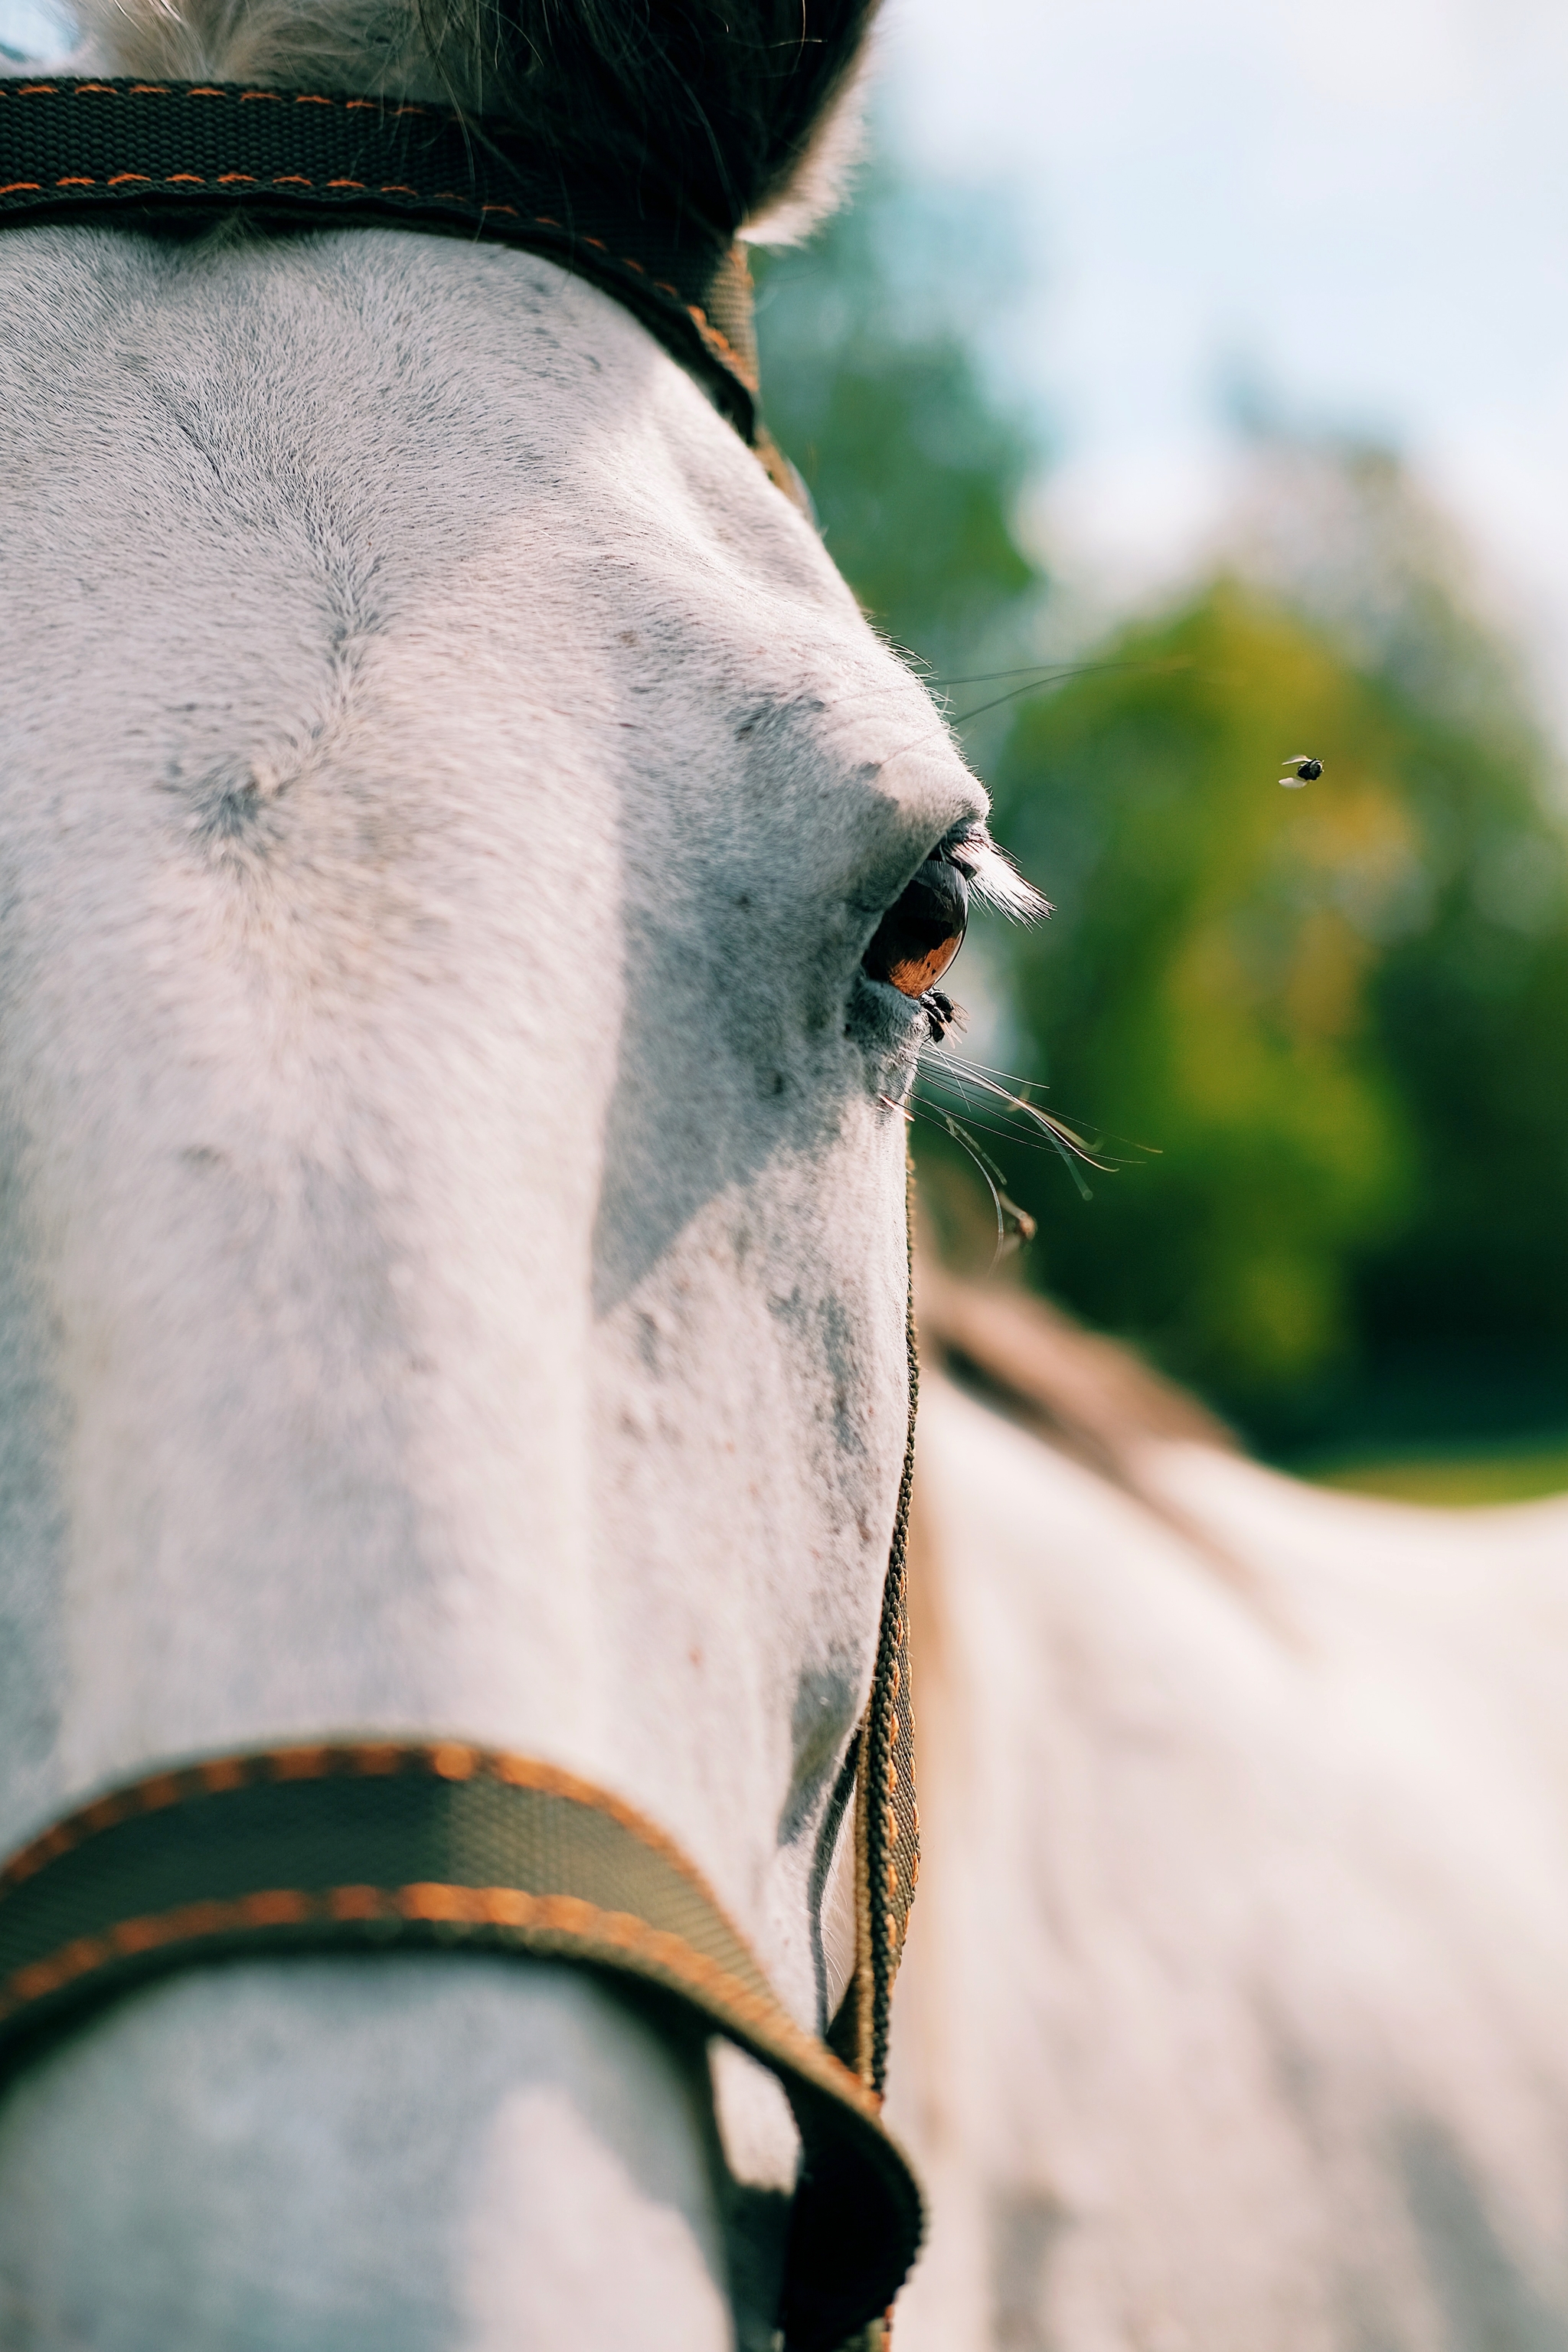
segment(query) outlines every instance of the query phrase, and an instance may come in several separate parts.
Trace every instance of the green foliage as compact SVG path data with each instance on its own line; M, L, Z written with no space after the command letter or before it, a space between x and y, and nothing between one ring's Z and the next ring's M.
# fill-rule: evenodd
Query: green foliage
M1456 1334L1520 1345L1560 1342L1568 1333L1568 896L1563 834L1536 789L1542 764L1487 738L1465 740L1405 709L1412 798L1417 815L1427 917L1390 943L1374 979L1378 1045L1398 1085L1420 1147L1419 1183L1399 1234L1362 1269L1363 1316L1370 1333L1414 1343Z
M1568 1489L1568 1447L1553 1446L1512 1447L1457 1455L1446 1451L1311 1470L1314 1482L1348 1491L1443 1508L1489 1507L1560 1495Z
M1032 1272L1099 1322L1135 1334L1256 1431L1276 1439L1350 1408L1358 1372L1424 1346L1460 1350L1484 1338L1527 1348L1568 1331L1568 879L1561 829L1543 806L1542 753L1517 725L1473 735L1348 662L1316 633L1222 581L1173 621L1124 640L1126 667L1089 675L1021 715L995 772L1000 822L1030 870L1048 875L1062 908L1051 929L1019 945L1012 974L1015 1004L1056 1108L1153 1145L1162 1157L1100 1182L1091 1213L1068 1220L1044 1197L1039 1171L1013 1171L1013 1189L1042 1219ZM1276 788L1276 759L1304 749L1324 759L1323 779L1299 793Z
M1089 1213L1066 1216L1043 1195L1044 1169L1011 1172L1042 1218L1033 1272L1100 1321L1145 1339L1168 1363L1235 1406L1316 1377L1352 1344L1351 1255L1394 1230L1410 1198L1412 1144L1400 1103L1368 1031L1376 933L1411 887L1411 828L1391 774L1395 755L1367 690L1298 626L1221 587L1172 624L1124 641L1126 667L1091 674L1020 715L996 774L1000 822L1028 868L1048 876L1060 910L1054 923L1017 948L1014 997L1054 1109L1152 1147L1159 1156L1100 1181ZM1332 787L1280 793L1278 757L1306 747L1327 761Z
M1033 436L987 393L974 364L962 314L1000 264L988 255L981 216L920 205L886 175L877 176L805 252L758 257L759 323L768 425L801 470L817 507L829 550L868 611L892 641L940 673L984 643L997 620L1032 607L1043 583L1013 531L1013 509L1040 456Z

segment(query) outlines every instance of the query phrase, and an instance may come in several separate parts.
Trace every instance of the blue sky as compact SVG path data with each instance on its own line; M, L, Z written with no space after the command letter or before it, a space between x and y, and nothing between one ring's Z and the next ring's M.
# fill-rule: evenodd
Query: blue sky
M939 177L992 185L1015 214L1031 272L1005 332L1008 373L1049 417L1059 459L1044 513L1059 553L1111 599L1146 593L1196 561L1226 503L1232 465L1220 391L1228 374L1248 373L1301 421L1370 429L1402 446L1475 545L1487 597L1525 635L1564 734L1568 725L1568 12L1555 0L890 0L884 39L892 121L905 152Z

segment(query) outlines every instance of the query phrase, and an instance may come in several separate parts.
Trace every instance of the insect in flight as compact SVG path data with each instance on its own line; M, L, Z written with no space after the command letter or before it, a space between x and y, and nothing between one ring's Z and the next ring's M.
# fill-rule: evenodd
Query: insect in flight
M1281 786L1287 789L1301 789L1307 782L1316 780L1322 772L1322 761L1309 755L1290 755L1279 763L1294 772L1281 776L1279 781Z

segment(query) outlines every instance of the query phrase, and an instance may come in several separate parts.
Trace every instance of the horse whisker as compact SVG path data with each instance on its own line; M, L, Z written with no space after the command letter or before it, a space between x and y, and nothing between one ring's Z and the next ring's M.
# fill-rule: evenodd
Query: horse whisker
M997 1222L997 1241L991 1269L1021 1243L1034 1239L1037 1229L1035 1220L1008 1197L1003 1187L1005 1180L1000 1170L970 1132L948 1113L917 1109L910 1116L941 1127L978 1167L992 1196ZM1006 1223L1010 1218L1014 1230L1010 1234Z
M1031 1088L1043 1086L1046 1082L1021 1077L993 1066L983 1065L946 1054L941 1074L945 1082L951 1070L955 1084L959 1073L983 1085L989 1081L994 1082L993 1090L1004 1090L1011 1105L1033 1117L1038 1114L1038 1108L1028 1099ZM1099 1150L1110 1142L1123 1143L1132 1153L1161 1157L1161 1148L1104 1129L1096 1122L1079 1122L1092 1126L1098 1140L1094 1148ZM1064 1126L1070 1124L1064 1114L1049 1114Z

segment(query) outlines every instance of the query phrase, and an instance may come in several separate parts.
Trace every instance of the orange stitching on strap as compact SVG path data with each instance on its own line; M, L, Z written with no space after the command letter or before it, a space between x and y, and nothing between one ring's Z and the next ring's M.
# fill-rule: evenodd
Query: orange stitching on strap
M336 1920L347 1920L378 1918L386 1915L386 1900L381 1890L374 1887L347 1885L329 1890L326 1900L329 1915Z
M310 1916L311 1908L310 1898L303 1893L290 1890L268 1890L240 1898L238 1906L248 1923L262 1926L294 1924Z
M380 111L380 101L374 101L364 99L351 98L344 101L345 110L365 110Z
M160 1788L176 1785L185 1797L196 1797L220 1787L247 1786L266 1780L320 1779L341 1769L379 1775L405 1770L441 1772L436 1759L443 1748L474 1756L479 1773L507 1784L564 1797L609 1815L664 1858L711 1898L710 1891L678 1847L634 1809L559 1767L503 1751L465 1748L460 1744L374 1742L301 1745L205 1760L183 1771L152 1776ZM145 1806L139 1783L92 1801L67 1821L54 1825L0 1870L0 1892L76 1847L96 1832L113 1827Z
M312 94L296 94L294 103L310 103L331 107L333 102L330 98Z
M79 95L90 93L118 94L112 84L83 82L76 85L75 94Z
M784 2050L809 2078L829 2078L846 2099L864 2114L876 2116L880 2103L832 2053L814 2042L774 2001L759 1995L677 1934L656 1928L636 1914L605 1910L577 1896L531 1895L518 1888L425 1882L388 1889L357 1885L314 1890L268 1889L237 1898L199 1900L163 1913L122 1920L99 1937L80 1937L44 1959L19 1969L0 1989L0 2018L107 1964L114 1955L134 1956L176 1941L193 1941L245 1928L302 1926L320 1920L402 1919L461 1926L500 1927L596 1941L640 1957L689 1985L700 1986Z
M743 362L721 330L714 326L699 306L688 304L687 309L705 343L748 390L755 392L757 388L755 371Z
M186 95L190 97L202 96L209 96L216 98L224 98L228 94L223 88L212 86L193 86L187 89Z
M249 1927L301 1926L319 1919L421 1919L528 1928L594 1937L652 1959L685 1983L704 1986L807 2061L806 2072L827 2070L868 2114L877 2110L861 2087L772 2004L680 1938L630 1914L603 1911L576 1896L528 1895L516 1888L425 1884L395 1889L356 1885L312 1890L268 1889L224 1902L206 1898L160 1915L138 1916L77 1941L16 1972L0 1990L0 2021L20 2006L108 1963L113 1953L134 1954L163 1945ZM0 1888L13 1887L100 1830L167 1803L269 1780L315 1779L342 1770L378 1773L419 1769L450 1780L479 1776L572 1799L620 1822L713 1904L701 1874L662 1832L620 1801L556 1766L457 1741L430 1745L379 1742L310 1745L206 1760L100 1798L67 1822L55 1824L0 1871Z
M127 94L134 95L141 94L154 94L166 95L171 93L168 86L138 84L132 86Z
M240 92L240 99L242 102L249 100L267 100L274 102L284 102L280 92L269 89L247 89Z
M79 1938L46 1960L19 1970L12 1980L17 2000L25 2000L47 1994L74 1978L103 1964L110 1958L110 1948L92 1938Z
M679 288L669 281L651 279L647 267L633 255L615 256L600 237L572 232L552 215L531 215L531 225L573 236L574 244L601 255L680 306L710 352L744 383L753 390L752 371L700 305L687 302ZM426 193L407 183L384 183L374 192L405 196L419 202L453 204L482 217L522 218L515 205L500 202L477 202L475 195L447 189ZM388 109L380 101L356 98L340 101L317 93L295 93L293 103L378 111L383 117L425 116L430 110L412 103ZM192 171L167 175L167 186L257 186L267 184L247 172L221 173L213 183ZM101 183L108 188L155 184L150 174L122 171ZM269 185L315 191L318 184L302 173L275 174ZM323 192L364 193L374 185L344 176L322 184ZM242 100L289 103L284 94L275 89L247 89L237 93ZM11 85L16 96L61 94L58 84ZM97 187L100 183L85 175L71 175L52 184L59 189ZM44 192L40 183L16 182L0 187L0 195ZM219 98L231 94L216 85L187 86L185 96ZM172 85L134 84L127 94L171 95ZM112 84L83 83L75 86L77 94L118 94Z
M16 95L22 97L36 95L50 95L58 94L58 86L49 84L25 85L17 90Z
M142 1916L118 1924L110 1932L110 1940L117 1950L126 1954L138 1954L175 1939L185 1924L183 1914L195 1907L192 1906L161 1916Z

